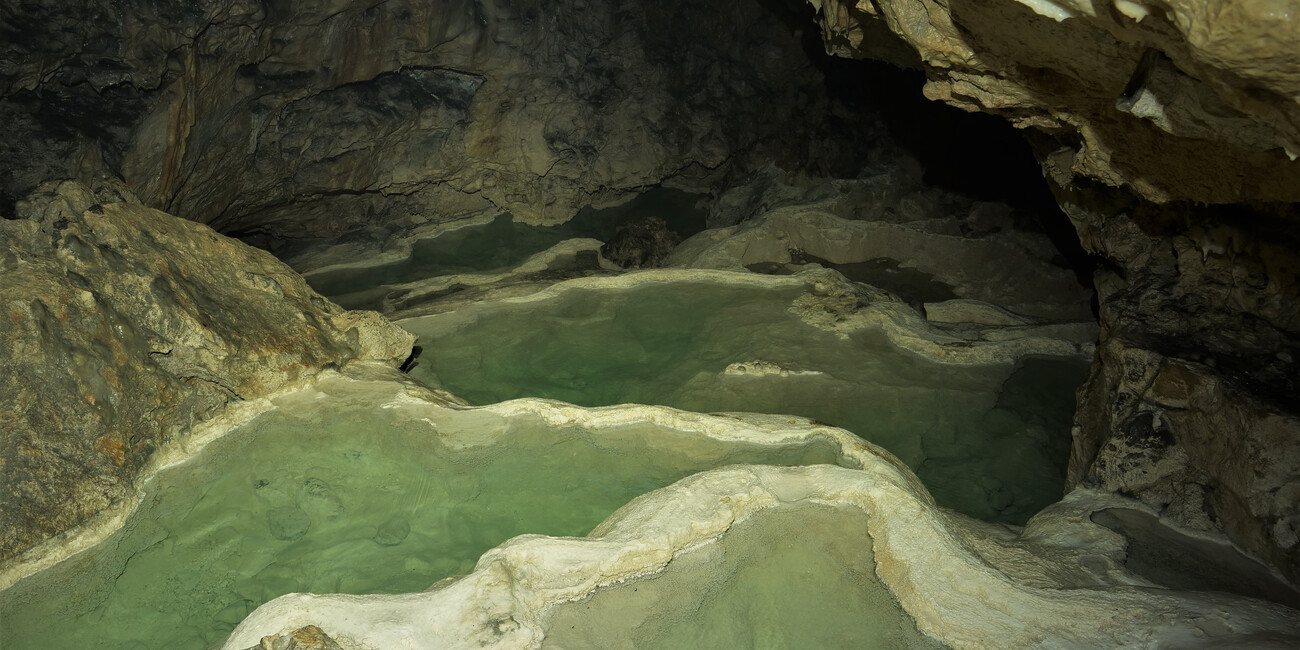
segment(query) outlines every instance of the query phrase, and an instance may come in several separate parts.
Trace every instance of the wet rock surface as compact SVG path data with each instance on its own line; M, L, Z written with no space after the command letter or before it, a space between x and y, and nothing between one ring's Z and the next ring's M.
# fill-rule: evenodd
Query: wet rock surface
M314 294L297 274L268 254L220 235L207 227L127 202L103 202L119 196L109 188L97 192L76 183L56 184L19 207L32 218L0 221L0 306L0 340L7 353L0 360L0 431L0 480L8 505L0 516L0 561L11 560L32 546L73 527L135 491L135 482L155 451L184 433L192 424L214 417L229 403L255 399L307 380L322 368L364 359L399 365L409 354L413 338L374 314L347 312Z

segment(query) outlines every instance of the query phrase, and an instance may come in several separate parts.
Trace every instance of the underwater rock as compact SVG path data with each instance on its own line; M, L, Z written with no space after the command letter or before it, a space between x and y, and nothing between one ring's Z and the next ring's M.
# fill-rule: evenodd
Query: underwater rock
M379 526L375 535L372 539L378 544L384 546L394 546L399 544L411 533L411 528L410 524L406 518L399 516L394 516Z
M666 265L674 267L748 270L791 273L813 262L822 266L837 267L849 278L873 285L915 302L936 302L952 298L971 299L993 304L1020 315L1056 320L1091 320L1090 291L1079 283L1073 271L1054 262L1052 244L1042 235L1026 232L1002 231L981 236L949 232L952 220L895 223L887 220L846 219L830 211L835 204L816 203L785 206L768 211L738 226L705 231L682 243L670 256Z
M316 295L297 274L269 254L215 233L208 227L126 202L95 203L102 196L76 183L63 183L37 195L20 207L34 219L0 220L0 304L5 309L0 329L0 461L0 489L10 506L0 511L0 562L8 562L24 551L75 526L114 504L126 508L155 451L174 443L195 424L218 416L227 404L250 401L304 382L325 367L370 360L397 366L410 354L413 337L373 314L347 312Z
M268 511L266 516L269 529L274 538L284 541L294 541L304 536L310 528L310 519L305 511L296 506L282 506Z

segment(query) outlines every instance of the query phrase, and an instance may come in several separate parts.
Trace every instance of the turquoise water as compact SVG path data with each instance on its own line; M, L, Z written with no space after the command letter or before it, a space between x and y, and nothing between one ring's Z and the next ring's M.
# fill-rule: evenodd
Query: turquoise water
M151 485L147 499L122 530L103 543L0 593L0 647L10 650L57 648L204 648L219 645L238 622L261 603L290 592L342 593L409 592L424 590L441 578L469 572L483 552L518 534L583 535L628 500L698 471L734 463L793 464L836 463L838 450L824 440L780 449L715 441L646 424L624 426L596 433L578 428L555 428L532 416L511 418L439 411L432 424L397 409L380 408L381 396L339 395L269 413L211 445L189 463L165 471ZM459 439L492 432L493 441L466 447Z
M531 256L565 240L579 238L608 239L619 225L638 217L657 216L665 220L669 228L684 238L704 230L705 213L694 206L699 196L678 190L656 187L621 205L603 209L584 208L570 221L554 226L534 226L514 221L510 213L503 213L487 224L457 229L413 243L411 256L406 260L367 269L347 269L311 275L307 280L316 291L332 298L391 284L399 284L449 274L482 272L512 267L521 263Z
M628 403L661 404L699 412L743 411L800 415L847 429L890 450L917 472L940 504L979 518L1018 524L1059 497L1068 458L1074 392L1086 375L1087 363L1078 360L1030 359L1016 365L959 366L936 363L893 346L879 330L862 331L847 338L806 325L788 310L801 288L772 289L703 282L648 283L630 290L572 289L552 299L522 303L474 306L452 313L407 320L400 324L419 335L424 352L410 374L480 405L523 396L546 397L588 406ZM728 364L767 361L792 370L786 376L726 374Z
M542 648L664 649L697 648L879 648L884 649L941 648L943 644L922 635L876 574L864 511L807 504L762 511L733 526L719 541L676 556L662 574L600 589L587 600L558 606Z

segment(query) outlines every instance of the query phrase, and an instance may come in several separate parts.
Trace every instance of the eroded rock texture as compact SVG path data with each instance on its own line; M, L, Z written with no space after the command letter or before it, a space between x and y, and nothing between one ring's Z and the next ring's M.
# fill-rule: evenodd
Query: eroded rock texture
M606 202L679 173L697 177L752 153L762 157L807 156L811 117L823 114L812 98L820 82L790 31L756 2L526 2L454 0L373 2L353 1L268 3L251 1L67 4L0 2L0 22L7 26L0 55L0 109L18 136L0 146L3 157L19 161L0 182L11 201L44 180L119 173L147 205L236 234L282 238L322 238L370 225L395 229L488 207L510 210L520 220L555 223L566 220L585 204Z
M78 183L50 185L17 207L28 219L0 220L0 346L7 352L0 356L0 491L7 501L0 513L0 563L74 526L128 495L154 452L198 422L214 416L229 402L261 397L309 378L322 368L367 358L397 365L409 355L413 337L371 312L346 312L315 294L296 273L267 253L214 233L210 228L118 199L131 192L110 183L96 192Z
M1097 358L1079 402L1070 474L1071 485L1082 484L1136 496L1188 528L1225 532L1242 546L1272 562L1293 579L1300 577L1300 405L1296 398L1300 377L1295 362L1300 356L1300 267L1295 240L1282 221L1269 224L1261 214L1233 226L1222 211L1159 208L1143 203L1102 202L1085 191L1062 192L1066 210L1074 218L1085 245L1116 264L1096 274L1102 332Z
M1199 0L1086 2L1081 0L809 0L818 13L829 51L844 56L867 56L908 64L924 63L929 79L925 95L963 108L1000 114L1021 127L1033 127L1052 135L1052 147L1061 147L1073 172L1116 186L1127 186L1153 202L1186 199L1217 204L1241 201L1292 201L1300 199L1300 165L1290 162L1300 151L1300 17L1288 3L1267 1L1229 2Z
M1028 130L1058 200L1075 225L1085 249L1096 256L1101 341L1090 378L1080 394L1069 486L1084 485L1137 496L1170 520L1194 529L1224 532L1237 543L1273 563L1295 581L1300 575L1300 403L1296 401L1300 347L1300 262L1294 228L1300 189L1300 77L1300 20L1288 3L1118 0L1100 3L1069 0L897 1L814 0L828 50L843 56L879 58L926 69L926 96L965 108L997 114Z

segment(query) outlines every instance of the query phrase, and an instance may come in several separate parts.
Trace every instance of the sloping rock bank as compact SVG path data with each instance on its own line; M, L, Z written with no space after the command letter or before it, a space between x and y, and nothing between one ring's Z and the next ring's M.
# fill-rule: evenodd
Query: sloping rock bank
M410 354L413 337L371 312L345 311L315 294L296 273L267 253L222 236L207 227L128 202L129 190L107 186L96 192L74 182L48 186L18 207L29 218L0 221L0 345L6 352L0 360L0 484L7 503L0 513L0 564L34 559L42 550L32 548L108 509L126 507L155 452L234 402L252 400L308 380L320 370L363 359L399 364Z

